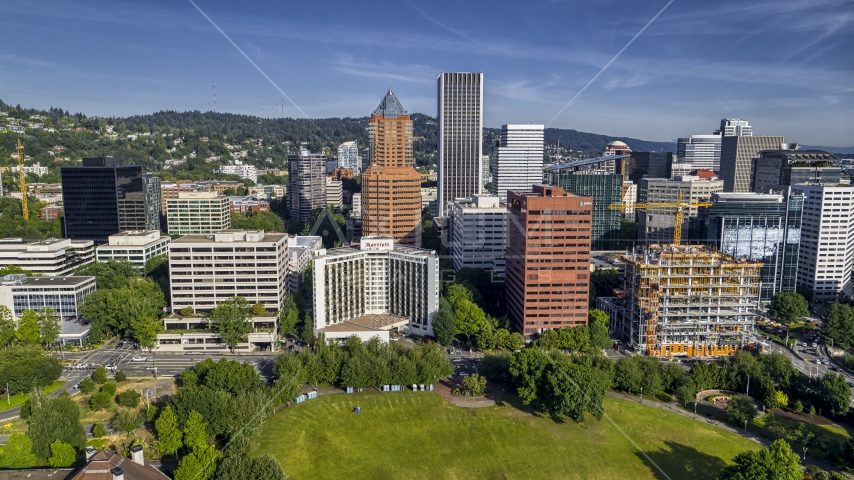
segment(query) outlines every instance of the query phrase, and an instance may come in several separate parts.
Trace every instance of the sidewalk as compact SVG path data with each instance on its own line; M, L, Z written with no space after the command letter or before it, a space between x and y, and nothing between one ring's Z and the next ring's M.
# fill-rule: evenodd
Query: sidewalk
M649 407L656 408L709 424L718 428L758 443L764 447L768 445L773 441L755 434L749 431L746 434L743 429L736 428L732 426L717 420L708 418L698 414L694 419L694 414L684 409L677 403L673 401L666 403L656 401L646 400L641 403ZM813 465L827 471L840 471L832 466L817 460L808 454L808 458L802 462L802 466ZM608 397L640 403L639 398L620 392L609 390L606 394ZM850 473L840 472L848 478L854 478Z

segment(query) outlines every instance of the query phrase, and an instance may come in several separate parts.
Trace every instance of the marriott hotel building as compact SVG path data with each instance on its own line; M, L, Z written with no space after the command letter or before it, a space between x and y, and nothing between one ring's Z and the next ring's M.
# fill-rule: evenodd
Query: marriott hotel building
M318 330L343 322L357 321L361 316L390 315L408 320L404 332L420 336L433 335L432 319L438 309L439 299L439 258L434 251L397 244L389 237L363 237L360 244L354 246L320 250L313 261L314 326Z

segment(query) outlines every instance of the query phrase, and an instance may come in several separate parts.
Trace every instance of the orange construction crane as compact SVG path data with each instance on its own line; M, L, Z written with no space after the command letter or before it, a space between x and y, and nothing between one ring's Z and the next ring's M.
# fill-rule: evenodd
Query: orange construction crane
M24 219L28 221L29 217L27 195L26 182L26 178L24 170L24 147L18 138L17 155L19 175L19 184L22 197L22 214Z
M637 203L629 207L642 210L672 208L676 209L674 229L674 236L673 245L680 245L682 234L683 208L698 207L709 207L713 203L706 202L688 203L683 201L682 189L680 187L676 202L663 202ZM608 209L617 210L625 210L627 205L620 203L610 204Z

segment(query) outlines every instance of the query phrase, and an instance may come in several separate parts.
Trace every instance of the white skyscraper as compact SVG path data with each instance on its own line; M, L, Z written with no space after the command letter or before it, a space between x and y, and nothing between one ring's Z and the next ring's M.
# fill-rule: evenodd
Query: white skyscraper
M353 169L354 175L359 175L361 171L361 167L362 161L357 143L354 141L350 141L341 144L338 148L337 158L338 156L338 166L341 168Z
M692 165L694 169L706 169L718 172L720 167L721 139L721 134L714 134L710 135L693 135L689 138L679 138L677 141L677 158L676 163Z
M690 164L695 169L705 169L720 172L722 137L741 136L753 136L752 128L746 120L735 118L721 119L720 129L709 135L693 135L689 138L678 138L677 143L676 163Z
M529 192L532 186L543 182L544 124L508 124L502 126L501 144L494 149L492 166L493 172L493 193L502 199L506 199L508 191Z
M447 216L447 204L457 198L469 198L473 195L481 193L482 187L481 159L483 132L483 73L441 73L438 78L438 192L437 196L439 217Z
M719 134L725 137L732 136L753 136L752 128L745 119L733 118L721 119L721 125L719 130L714 133Z
M796 185L791 187L794 194L803 193L804 201L797 274L797 285L808 287L813 293L812 301L819 302L835 300L842 294L850 297L854 292L854 285L852 281L852 266L854 262L854 186L846 185Z

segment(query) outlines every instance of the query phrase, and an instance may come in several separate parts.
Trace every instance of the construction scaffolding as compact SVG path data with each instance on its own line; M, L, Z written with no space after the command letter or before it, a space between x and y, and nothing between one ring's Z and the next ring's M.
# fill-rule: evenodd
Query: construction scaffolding
M624 302L623 313L627 339L636 348L649 355L662 356L682 355L693 356L711 356L731 354L747 344L754 329L759 300L761 262L735 260L730 256L708 247L669 245L652 245L647 247L640 247L625 256L624 288L615 292Z

